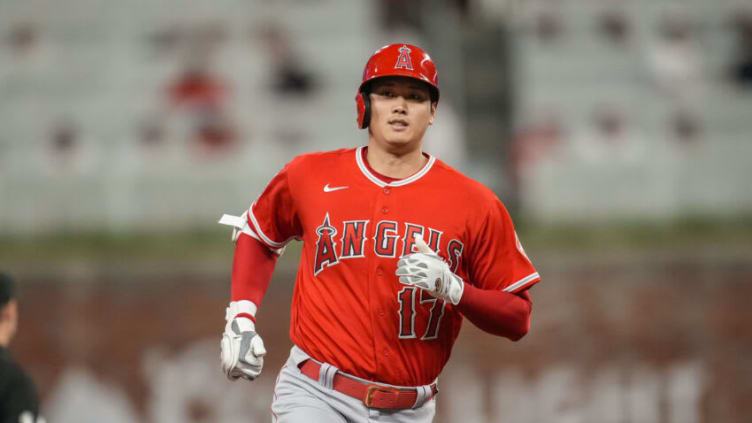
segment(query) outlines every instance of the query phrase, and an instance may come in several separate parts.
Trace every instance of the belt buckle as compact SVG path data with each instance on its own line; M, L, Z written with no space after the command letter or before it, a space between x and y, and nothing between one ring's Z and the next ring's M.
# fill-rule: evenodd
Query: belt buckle
M370 385L367 387L367 391L364 403L368 408L391 408L389 407L380 407L374 406L372 402L374 393L379 392L391 394L393 395L396 403L396 399L400 392L398 389L376 385Z

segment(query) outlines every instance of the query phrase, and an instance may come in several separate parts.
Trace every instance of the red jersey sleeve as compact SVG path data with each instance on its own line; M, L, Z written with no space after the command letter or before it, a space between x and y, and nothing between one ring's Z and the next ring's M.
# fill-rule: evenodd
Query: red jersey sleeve
M272 250L277 250L283 247L293 238L298 239L302 236L302 230L295 202L290 187L290 173L295 161L289 163L272 179L263 192L253 203L249 209L248 216L249 225L258 237L260 241Z
M527 290L514 294L496 290L485 290L477 288L465 282L465 288L460 302L457 307L459 311L479 328L494 335L506 337L514 341L521 339L529 330L532 305L529 292Z
M271 280L278 256L255 238L242 233L237 240L234 254L231 279L231 301L248 300L259 306L266 292Z
M529 260L517 236L510 216L503 204L494 196L478 220L479 226L472 229L473 237L470 244L470 254L468 258L470 283L479 288L493 290L501 290L514 293L520 292L540 281L540 276Z

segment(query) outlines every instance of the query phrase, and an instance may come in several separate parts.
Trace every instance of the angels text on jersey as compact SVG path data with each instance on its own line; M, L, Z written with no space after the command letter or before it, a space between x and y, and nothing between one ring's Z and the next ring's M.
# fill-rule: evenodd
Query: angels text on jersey
M417 251L414 238L418 236L426 240L430 248L446 260L453 272L457 271L462 254L464 244L457 239L451 239L446 245L446 251L440 251L442 231L411 222L399 222L391 220L382 220L374 223L369 220L353 220L343 221L339 228L332 225L330 215L327 211L321 225L316 228L316 250L313 274L317 275L326 268L339 264L341 260L365 258L368 253L373 253L376 257L391 258L400 257ZM369 230L369 224L373 229Z

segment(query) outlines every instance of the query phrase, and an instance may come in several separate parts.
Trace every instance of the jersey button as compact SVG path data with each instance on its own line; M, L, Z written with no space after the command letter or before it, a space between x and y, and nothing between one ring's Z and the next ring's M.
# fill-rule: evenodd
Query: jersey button
M383 275L383 271L380 267L378 268L377 269L377 274L378 276L382 276Z
M381 210L383 214L387 214L389 211L389 209L385 207L383 208L381 209L383 210Z
M383 318L385 315L384 311L379 311L378 315Z
M387 357L389 356L389 350L386 348L384 348L383 352L384 356L388 356Z
M385 187L383 190L384 194L389 195L391 191L392 190L388 187Z

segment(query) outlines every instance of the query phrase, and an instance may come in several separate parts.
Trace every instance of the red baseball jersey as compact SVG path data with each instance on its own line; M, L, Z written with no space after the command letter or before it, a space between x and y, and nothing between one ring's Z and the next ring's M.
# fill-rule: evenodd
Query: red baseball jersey
M419 235L438 253L463 280L480 288L516 292L526 289L541 279L522 249L507 211L491 190L431 156L423 168L409 178L385 183L365 163L364 147L297 156L279 172L249 209L248 221L260 240L272 249L279 249L292 239L303 240L303 245L292 302L290 336L292 341L315 359L332 364L344 372L366 379L402 386L416 386L432 383L446 364L464 318L454 306L431 296L416 287L401 284L395 274L399 257L416 251L414 236Z

